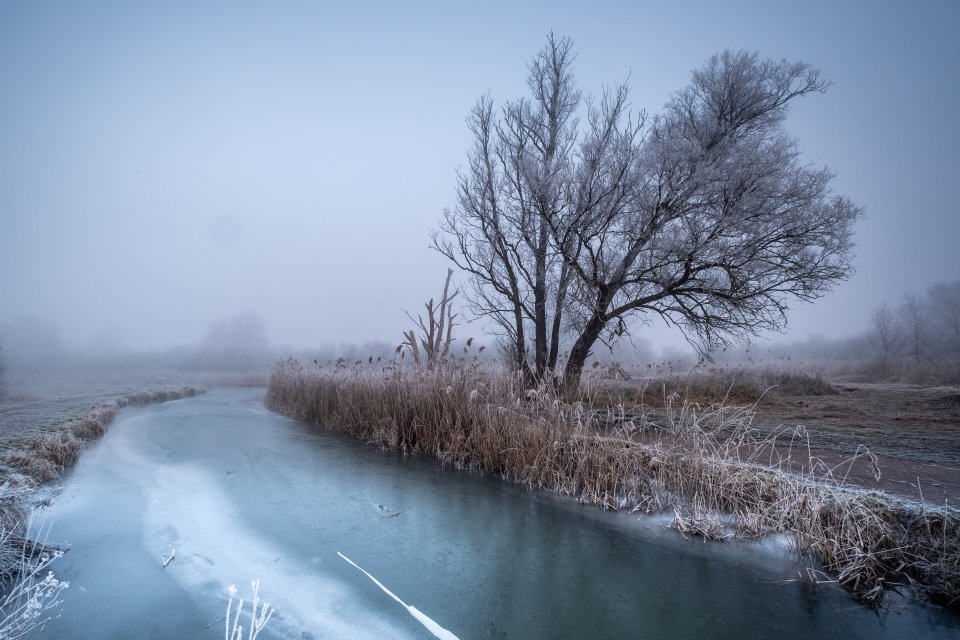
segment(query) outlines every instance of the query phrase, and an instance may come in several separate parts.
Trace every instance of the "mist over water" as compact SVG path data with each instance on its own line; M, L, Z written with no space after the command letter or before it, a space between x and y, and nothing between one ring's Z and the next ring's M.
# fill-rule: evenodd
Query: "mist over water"
M938 637L957 629L957 621L938 610L891 600L879 613L861 606L833 586L815 588L798 577L799 566L777 547L711 545L689 540L629 514L611 514L548 498L539 498L500 483L455 473L426 460L400 457L327 434L310 433L306 427L266 411L258 401L259 391L235 389L143 409L125 410L101 442L88 451L64 482L64 491L45 515L53 524L51 538L74 546L54 567L58 577L71 581L61 618L52 623L43 638L214 637L225 608L227 586L235 583L245 596L249 579L261 578L261 593L278 611L263 637L388 637L429 638L431 633L408 612L338 554L350 558L398 597L461 638L496 637L628 637L675 638L726 637ZM164 570L160 557L175 547L177 556Z

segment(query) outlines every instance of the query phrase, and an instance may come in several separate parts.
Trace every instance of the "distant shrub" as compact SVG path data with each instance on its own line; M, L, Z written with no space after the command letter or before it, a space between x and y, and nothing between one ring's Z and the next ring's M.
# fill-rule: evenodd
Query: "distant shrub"
M819 374L811 374L798 370L781 370L760 374L762 381L777 392L783 395L797 395L814 396L835 395L840 392Z

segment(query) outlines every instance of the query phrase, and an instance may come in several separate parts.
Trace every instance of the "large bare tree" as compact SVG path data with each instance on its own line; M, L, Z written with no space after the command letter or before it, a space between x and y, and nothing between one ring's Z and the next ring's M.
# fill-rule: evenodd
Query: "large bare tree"
M460 172L458 207L447 211L433 245L472 276L472 311L493 318L505 331L514 350L516 367L539 379L555 371L563 344L567 350L562 382L568 392L577 388L585 361L598 341L617 338L656 316L680 327L691 342L704 353L765 330L783 328L790 300L814 300L851 273L852 226L861 209L831 192L832 172L802 163L796 142L785 134L783 123L791 100L829 86L808 64L760 60L756 54L724 52L693 73L691 84L674 95L661 114L650 118L629 111L629 90L625 83L584 102L573 81L571 41L552 37L529 66L530 98L508 103L497 114L489 97L480 98L469 121L474 140L467 168Z
M494 319L507 337L514 367L536 379L557 368L569 269L555 248L548 222L566 207L576 140L575 115L580 99L571 71L573 57L571 41L550 36L548 44L529 64L528 85L532 96L507 103L497 118L489 95L479 99L467 122L475 140L468 156L468 167L458 174L458 207L446 212L441 226L444 236L434 235L434 246L472 276L473 294L469 299L474 312Z

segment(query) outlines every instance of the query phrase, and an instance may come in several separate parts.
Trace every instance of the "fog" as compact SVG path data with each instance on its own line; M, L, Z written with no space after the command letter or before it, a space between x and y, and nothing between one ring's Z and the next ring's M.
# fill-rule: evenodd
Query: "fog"
M128 352L175 354L180 347L233 348L235 340L255 339L249 350L269 359L291 350L354 344L357 357L390 350L426 298L438 295L448 263L427 245L444 208L455 205L455 170L465 162L470 137L464 120L475 100L486 91L499 103L525 94L526 64L551 31L573 37L578 55L575 69L580 87L593 93L630 75L633 105L655 113L710 55L725 48L756 50L764 57L808 60L835 84L825 94L805 98L793 109L786 127L799 140L808 161L836 171L835 189L866 209L856 228L857 274L813 305L795 305L787 333L774 340L837 339L863 332L876 306L960 277L956 248L960 222L953 193L957 170L960 50L954 41L960 6L950 1L880 6L873 2L815 2L776 8L763 2L715 3L535 3L525 4L354 3L340 9L327 3L246 4L230 3L2 3L0 17L0 336L6 353L32 353L39 361L66 350L112 358ZM636 332L640 350L676 349L684 344L679 334L656 325ZM483 334L483 325L461 327L460 336ZM256 325L234 335L229 328L244 319Z

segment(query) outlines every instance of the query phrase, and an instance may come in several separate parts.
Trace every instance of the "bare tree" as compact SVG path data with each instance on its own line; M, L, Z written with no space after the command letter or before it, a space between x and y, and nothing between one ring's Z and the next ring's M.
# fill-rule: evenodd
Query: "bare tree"
M227 319L216 320L210 323L203 341L203 346L214 349L248 351L260 351L266 349L269 345L263 318L257 312L247 312L235 315Z
M567 207L569 177L575 149L576 123L573 117L581 99L572 75L572 42L568 39L556 39L551 33L546 47L529 64L528 82L532 97L507 103L497 120L489 95L479 99L467 122L475 141L468 155L468 169L458 174L458 208L446 211L441 226L444 236L434 235L434 247L471 275L474 290L469 298L473 312L493 318L507 337L515 368L536 379L555 369L560 351L563 310L568 287L569 269L555 248L548 222L555 213ZM527 345L532 333L532 349Z
M497 120L489 97L481 98L468 121L475 138L467 169L460 174L458 207L446 213L434 246L473 276L472 311L491 317L505 330L516 350L516 367L541 378L556 366L564 328L570 335L563 384L568 391L577 389L584 364L598 340L616 340L640 323L658 316L675 325L704 353L763 331L783 328L790 300L814 300L851 273L852 226L861 209L831 192L832 172L800 163L798 146L782 129L789 103L798 97L828 88L816 70L803 63L761 61L755 54L723 52L693 74L691 85L674 95L662 114L652 118L629 111L629 89L625 83L586 101L586 126L581 130L574 116L582 103L572 80L572 43L552 37L529 66L530 99L506 104ZM534 364L526 356L532 329Z
M927 299L931 314L931 319L940 338L940 348L956 357L960 355L960 280L949 283L937 283L928 290Z
M928 335L926 316L927 312L923 301L919 296L912 294L906 294L903 301L898 310L900 316L904 325L909 351L915 365L919 365L921 361L926 354Z
M872 312L871 319L871 330L870 337L877 360L881 375L888 376L892 372L894 361L900 350L901 336L895 317L887 305L883 304Z
M449 286L454 269L448 269L443 291L439 305L435 307L433 297L425 305L427 320L420 316L415 320L408 312L407 316L417 324L421 332L419 337L414 329L403 333L404 341L397 350L406 347L410 352L416 365L425 365L430 369L449 358L452 339L452 332L457 315L452 313L452 301L460 291L450 291ZM421 357L421 346L423 351Z
M5 369L2 357L2 344L0 344L0 401L5 397L6 390L5 381Z

